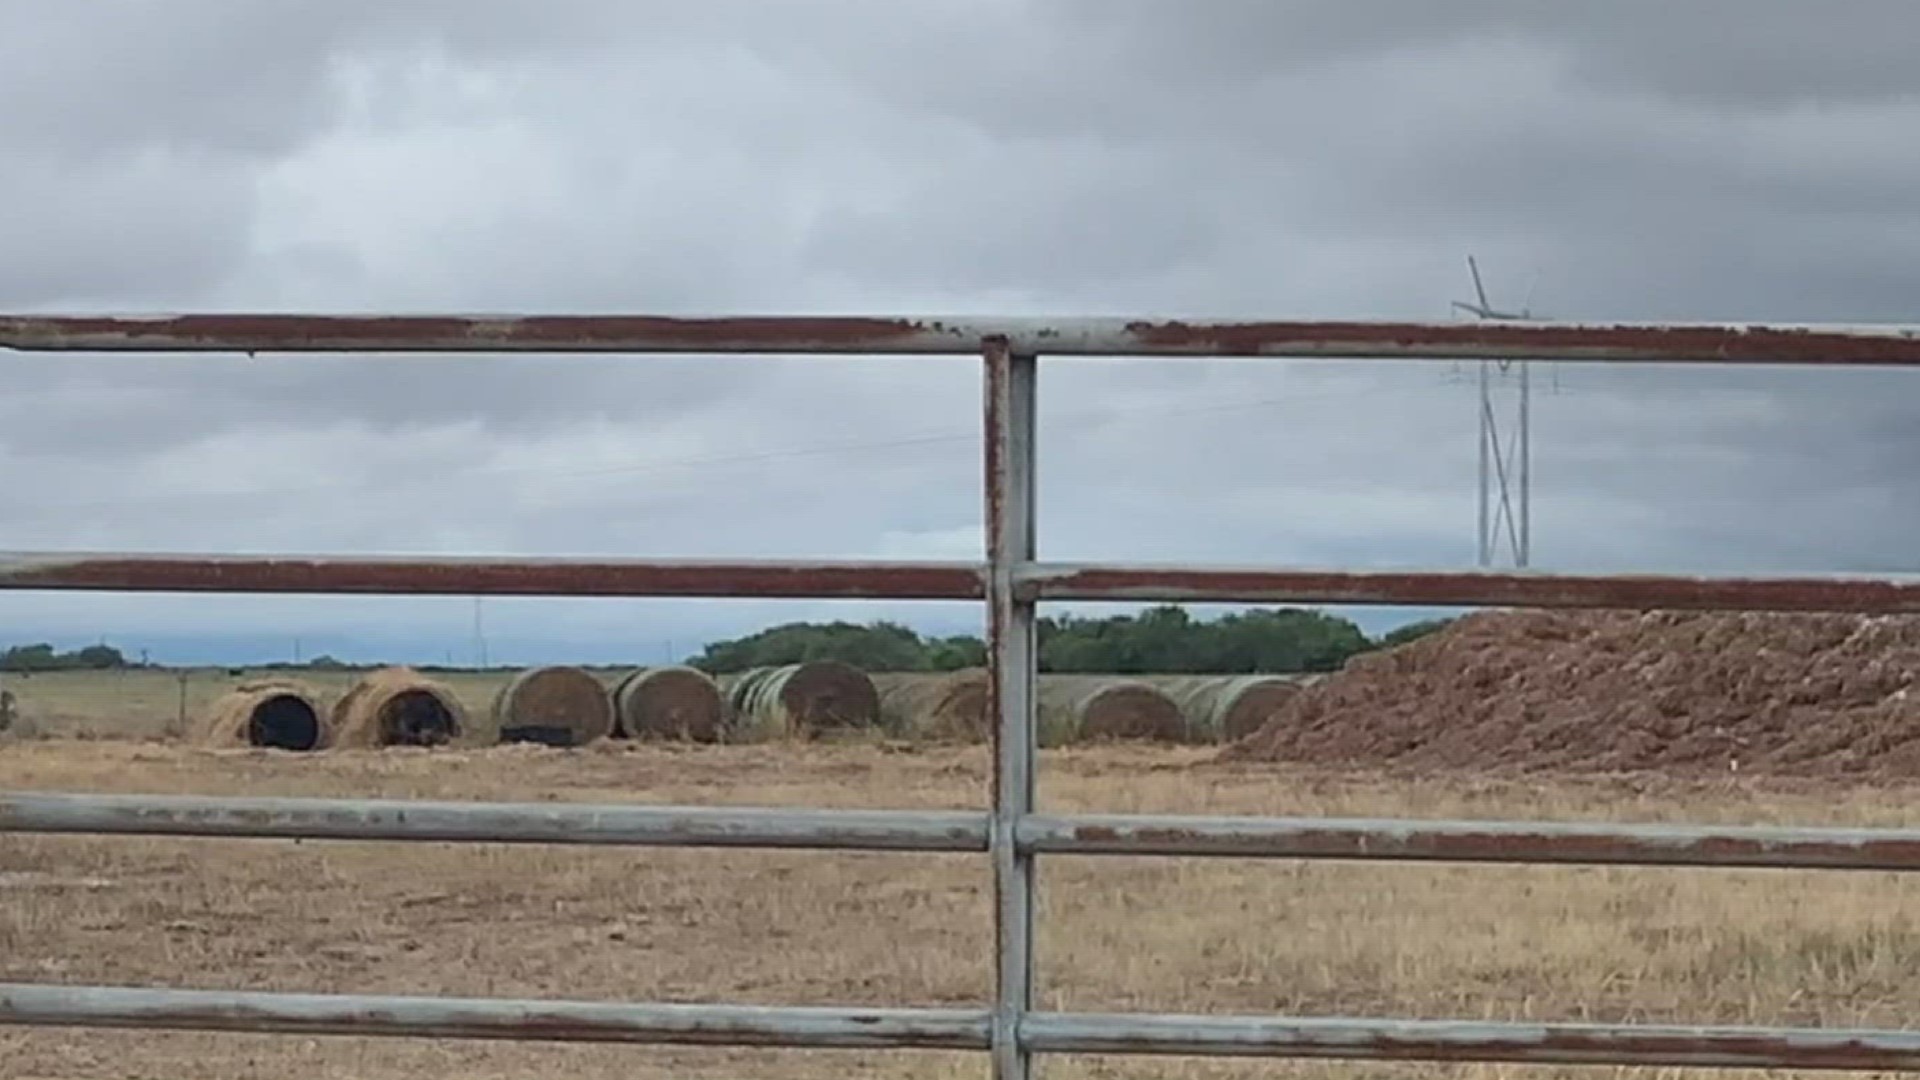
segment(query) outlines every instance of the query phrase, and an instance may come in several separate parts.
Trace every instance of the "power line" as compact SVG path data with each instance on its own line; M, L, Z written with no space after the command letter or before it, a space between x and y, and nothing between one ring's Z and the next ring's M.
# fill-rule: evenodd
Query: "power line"
M1482 568L1493 565L1503 522L1509 551L1516 569L1530 565L1531 535L1531 397L1530 361L1480 360L1478 375L1478 483L1477 562ZM1495 407L1494 372L1504 375L1518 367L1517 437L1502 445L1501 422ZM1526 302L1517 313L1491 307L1474 256L1466 256L1477 302L1452 301L1452 306L1483 320L1526 320L1533 317Z

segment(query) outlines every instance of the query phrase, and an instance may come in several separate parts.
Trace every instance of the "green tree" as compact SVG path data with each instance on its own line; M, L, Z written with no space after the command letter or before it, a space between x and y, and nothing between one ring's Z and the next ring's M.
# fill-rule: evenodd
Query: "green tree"
M1406 644L1444 629L1454 621L1450 618L1437 618L1418 621L1406 624L1389 631L1380 638L1378 644L1382 648L1393 648Z
M1135 615L1092 619L1070 616L1040 620L1040 665L1042 670L1059 672L1168 673L1217 673L1325 671L1337 669L1346 659L1370 647L1366 636L1350 621L1303 608L1263 609L1227 615L1212 622L1195 621L1184 608L1167 604Z
M23 672L36 672L60 670L60 659L53 646L47 643L37 644L13 646L0 655L0 669Z
M73 652L57 652L51 644L43 643L13 646L0 655L0 670L23 672L45 672L69 670L105 670L125 668L130 664L118 649L102 644L90 645Z
M82 648L72 655L71 666L88 670L107 670L127 667L127 660L118 649L104 644L97 644Z
M926 645L929 669L936 671L953 671L986 665L986 644L979 636L958 635L928 641Z
M715 674L741 671L751 667L828 660L840 661L870 671L925 671L931 667L927 646L912 629L890 622L877 622L864 626L843 621L822 624L796 622L779 625L739 639L709 644L700 655L690 659L690 665Z
M1099 617L1067 615L1039 619L1039 668L1051 672L1132 673L1213 673L1330 671L1374 645L1353 622L1317 611L1295 608L1251 610L1210 621L1197 620L1180 605L1161 605L1136 614ZM736 672L750 667L832 659L873 671L946 671L985 664L986 648L979 636L963 635L924 639L900 624L881 622L865 625L835 623L786 623L735 640L712 643L688 662L714 674Z

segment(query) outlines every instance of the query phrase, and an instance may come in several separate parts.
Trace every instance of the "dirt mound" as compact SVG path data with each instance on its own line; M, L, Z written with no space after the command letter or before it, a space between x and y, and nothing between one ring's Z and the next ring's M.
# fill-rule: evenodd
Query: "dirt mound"
M198 742L208 746L269 748L303 752L325 748L331 734L318 703L318 694L311 688L293 681L272 680L242 683L214 702L200 726Z
M617 684L614 694L616 707L614 736L621 738L651 738L711 743L720 741L726 735L726 709L716 682L704 672L682 665L633 670Z
M341 747L440 746L459 738L468 727L465 710L450 688L407 667L388 667L366 674L336 704L333 711L334 745Z
M1920 665L1920 618L1795 614L1523 611L1478 613L1401 648L1357 657L1342 672L1302 691L1253 736L1222 751L1226 760L1564 771L1733 771L1766 775L1920 777L1920 696L1910 692Z
M490 711L501 743L524 742L563 747L580 746L609 735L614 727L614 706L606 687L589 672L573 666L547 666L522 671L497 692Z

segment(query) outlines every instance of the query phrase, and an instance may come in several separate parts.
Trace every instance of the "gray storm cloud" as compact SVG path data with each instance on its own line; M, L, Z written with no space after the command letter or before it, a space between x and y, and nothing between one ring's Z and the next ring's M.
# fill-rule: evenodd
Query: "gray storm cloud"
M1904 55L1920 16L1907 4L1432 4L1054 2L789 4L223 3L13 5L0 20L0 306L17 310L183 309L876 312L1446 317L1477 251L1500 300L1563 317L1909 320L1920 277L1920 79ZM0 368L0 525L11 548L964 557L978 538L978 374L966 361L658 358L14 358ZM1054 557L1462 566L1472 556L1474 402L1452 365L1184 364L1055 362L1043 374L1043 554ZM1536 377L1536 561L1567 569L1911 569L1915 410L1906 375L1580 368ZM14 596L4 601L13 626L137 641L205 631L273 636L305 627L369 641L367 608L330 602ZM790 605L527 604L510 631L525 649L689 638L831 609ZM375 606L405 642L461 640L464 605L392 600Z

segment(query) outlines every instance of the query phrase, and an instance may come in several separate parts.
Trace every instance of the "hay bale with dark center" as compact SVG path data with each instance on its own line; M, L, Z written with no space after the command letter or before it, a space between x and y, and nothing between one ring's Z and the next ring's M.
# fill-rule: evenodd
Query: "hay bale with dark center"
M440 746L458 739L468 728L466 711L450 688L407 667L387 667L366 674L337 702L332 713L335 747Z
M207 746L268 748L302 753L323 749L330 743L330 726L320 706L318 695L312 688L291 680L271 680L240 683L213 703L198 729L198 741Z
M579 746L610 736L615 723L612 698L599 679L577 666L548 666L524 670L497 691L491 706L491 716L500 743L531 743L561 747Z
M620 680L614 691L614 738L662 739L706 743L721 742L728 734L726 703L715 680L696 668L675 665L634 670Z
M1159 677L1148 680L1173 697L1186 718L1193 741L1214 743L1236 741L1258 730L1300 692L1301 684L1297 679L1274 675L1245 674Z
M917 733L934 739L981 742L989 738L992 721L988 714L989 686L986 670L978 668L939 673L890 673L871 676L879 696L882 725L894 733Z
M1040 716L1043 742L1054 746L1071 741L1137 740L1180 743L1188 738L1188 724L1173 697L1141 678L1091 675L1044 675L1039 678Z
M729 689L729 700L739 724L771 733L811 737L831 732L867 730L880 724L878 693L871 678L862 670L838 661L814 661L745 671Z

